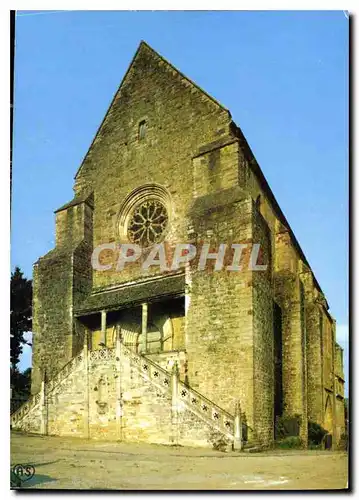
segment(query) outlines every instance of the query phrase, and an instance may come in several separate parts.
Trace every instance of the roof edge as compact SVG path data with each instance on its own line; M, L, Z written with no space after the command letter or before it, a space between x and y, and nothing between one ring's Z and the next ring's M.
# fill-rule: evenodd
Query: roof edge
M91 194L76 196L71 200L54 211L55 214L59 212L67 209L74 206L78 205L82 203L86 203L89 207L93 209L94 208L93 199L93 193L89 193Z
M89 147L88 148L86 153L78 169L75 174L74 179L76 179L80 172L89 153L102 127L109 112L112 107L117 96L120 91L123 84L140 50L141 45L145 42L141 41L122 79L120 84L115 93L100 124L97 129L97 130Z
M229 109L227 108L216 99L208 93L192 80L188 77L182 72L163 56L155 50L145 41L141 40L140 45L144 45L156 55L160 59L164 62L180 75L182 78L186 80L198 90L202 93L213 102L225 111L231 116Z
M232 128L234 135L236 135L240 141L240 146L244 149L251 168L257 176L260 183L267 194L279 219L288 229L290 235L295 247L304 263L309 267L313 275L313 280L316 286L325 298L328 309L329 309L329 305L324 294L306 257L290 225L279 205L272 190L269 185L245 137L241 129L232 120Z

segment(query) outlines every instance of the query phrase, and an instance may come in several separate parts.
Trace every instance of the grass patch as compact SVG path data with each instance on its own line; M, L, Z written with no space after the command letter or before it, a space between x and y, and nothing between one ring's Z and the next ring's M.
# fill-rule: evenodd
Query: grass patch
M303 446L303 442L299 436L288 436L276 442L276 448L281 449L301 449L305 446Z

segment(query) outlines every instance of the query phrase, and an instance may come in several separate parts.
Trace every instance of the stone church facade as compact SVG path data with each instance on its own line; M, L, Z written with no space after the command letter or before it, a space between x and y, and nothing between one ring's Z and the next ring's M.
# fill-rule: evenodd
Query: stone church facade
M75 178L74 199L56 211L56 247L34 264L32 399L12 416L12 427L46 434L79 436L91 438L209 446L218 434L240 448L244 443L270 446L275 438L275 420L282 416L299 418L301 439L306 443L308 420L322 425L337 443L344 430L344 399L343 349L336 343L335 323L323 293L240 128L233 121L229 111L180 72L142 41ZM196 258L177 266L171 265L177 245L186 243L199 250L207 247L206 267L201 269ZM164 243L166 266L145 264L154 247ZM121 247L138 243L142 250L141 256L125 255L129 261L121 264ZM228 270L238 244L242 245L240 271ZM215 270L220 245L226 245L223 268ZM254 245L260 245L255 268L252 261Z

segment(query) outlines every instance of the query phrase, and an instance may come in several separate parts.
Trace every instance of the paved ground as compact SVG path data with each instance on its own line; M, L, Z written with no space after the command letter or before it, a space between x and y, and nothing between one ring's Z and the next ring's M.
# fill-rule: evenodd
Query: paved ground
M150 445L144 444L106 443L73 438L47 437L11 433L11 465L20 464L31 464L35 466L36 472L32 479L23 483L23 488L58 489L107 489L130 490L189 490L200 489L213 490L300 489L346 489L348 461L346 453L322 451L275 451L256 454L220 453L210 450Z

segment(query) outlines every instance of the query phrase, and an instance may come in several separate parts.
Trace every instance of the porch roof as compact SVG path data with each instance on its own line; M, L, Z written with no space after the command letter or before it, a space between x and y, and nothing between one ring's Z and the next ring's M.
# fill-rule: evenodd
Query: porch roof
M185 292L185 275L182 273L177 275L163 276L154 278L136 283L124 284L116 288L96 291L87 297L74 311L74 315L78 317L95 313L104 310L110 311L140 304L146 301L153 302L166 298L173 298L183 296Z

